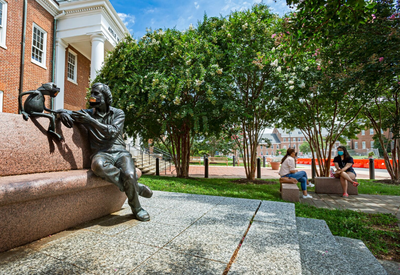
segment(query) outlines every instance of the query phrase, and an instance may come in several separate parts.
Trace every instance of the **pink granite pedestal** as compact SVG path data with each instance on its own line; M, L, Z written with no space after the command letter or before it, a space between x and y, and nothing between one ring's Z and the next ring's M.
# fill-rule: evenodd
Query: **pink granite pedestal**
M0 136L1 143L0 148L0 252L25 244L49 235L114 212L120 210L126 198L125 194L112 184L94 175L90 170L90 152L86 128L78 124L71 129L64 127L58 120L56 131L65 137L61 142L48 135L47 130L50 121L45 118L35 118L24 121L21 115L0 113L0 123L1 127ZM137 168L137 174L139 178L141 173Z

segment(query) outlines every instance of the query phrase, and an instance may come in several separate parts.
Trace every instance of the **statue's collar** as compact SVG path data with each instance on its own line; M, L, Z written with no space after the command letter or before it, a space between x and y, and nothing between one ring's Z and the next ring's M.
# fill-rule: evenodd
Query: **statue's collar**
M113 110L111 108L110 106L108 111L109 112L107 112L103 114L102 114L96 111L98 110L95 108L91 109L93 110L93 114L96 116L103 118L109 114L112 114L113 112Z

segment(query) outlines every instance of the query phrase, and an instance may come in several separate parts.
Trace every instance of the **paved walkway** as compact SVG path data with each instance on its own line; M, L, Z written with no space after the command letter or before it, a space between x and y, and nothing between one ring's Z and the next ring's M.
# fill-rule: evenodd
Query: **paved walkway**
M324 220L295 218L295 204L289 203L155 191L152 198L141 202L149 212L152 220L148 222L140 222L132 218L130 207L125 203L121 210L105 217L89 222L20 247L0 254L0 274L14 275L23 274L188 274L225 274L224 271L234 274L348 274L382 275L387 273L360 240L334 238ZM392 263L394 271L399 267ZM346 245L341 245L344 240Z

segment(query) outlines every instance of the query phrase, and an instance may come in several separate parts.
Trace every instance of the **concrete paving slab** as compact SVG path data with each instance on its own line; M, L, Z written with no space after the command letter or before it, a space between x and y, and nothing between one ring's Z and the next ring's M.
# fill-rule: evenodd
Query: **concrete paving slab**
M285 224L277 224L254 221L246 237L244 242L239 251L236 261L232 266L229 274L301 274L301 267L300 252L297 231L295 225Z
M196 275L194 274L203 275L207 275L222 274L226 267L226 264L217 262L187 254L181 253L174 251L162 249L160 250L149 259L136 269L131 274L147 274L151 275L152 274L156 275L163 274L169 274Z
M336 236L335 238L340 247L341 251L351 264L351 268L354 274L373 275L386 275L387 273L382 266L365 245L361 240L354 239Z
M227 232L219 232L213 231L213 228L202 227L202 231L196 230L199 228L191 227L185 231L167 245L164 247L167 249L193 255L200 257L225 263L227 264L230 260L242 237L241 235L230 234Z
M159 250L159 248L134 242L128 239L119 239L111 237L102 234L103 240L89 248L84 250L65 259L66 262L87 270L96 274L128 274L141 264L144 261Z
M258 221L265 222L283 224L289 224L294 225L296 222L295 210L295 206L293 203L289 203L269 201L262 201L261 205L253 221Z
M171 225L159 223L154 221L144 222L134 227L127 229L114 237L123 241L127 239L131 241L154 246L160 247L160 248L164 246L172 240L188 227L179 224L175 225Z
M0 259L0 274L24 275L27 274L92 274L92 273L63 261L35 251L34 250L26 249L25 251L18 253L12 254L8 257Z
M253 215L245 215L239 214L223 213L219 212L218 214L214 215L209 212L204 216L200 219L195 222L191 227L198 231L202 231L206 230L209 231L213 231L222 233L229 232L229 234L243 236L247 229L250 221Z
M36 250L42 253L62 260L68 257L70 257L83 250L90 249L94 245L104 240L105 235L100 234L86 230L79 230L78 232L68 235L63 238L53 241L41 247L37 247Z

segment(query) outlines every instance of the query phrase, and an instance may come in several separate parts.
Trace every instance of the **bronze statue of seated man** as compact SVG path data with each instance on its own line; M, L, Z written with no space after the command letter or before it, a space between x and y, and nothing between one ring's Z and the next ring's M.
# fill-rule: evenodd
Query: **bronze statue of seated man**
M111 91L107 85L100 83L94 83L91 88L91 97L89 102L92 109L78 111L58 110L57 112L65 126L71 126L74 121L82 124L87 128L89 136L89 140L92 152L91 159L91 168L96 175L116 185L121 191L125 192L128 198L128 202L136 219L143 221L150 221L150 216L141 206L138 195L149 198L153 195L152 191L145 185L138 183L136 175L136 171L132 156L127 150L123 137L123 132L125 116L124 112L120 109L111 107L112 99Z

